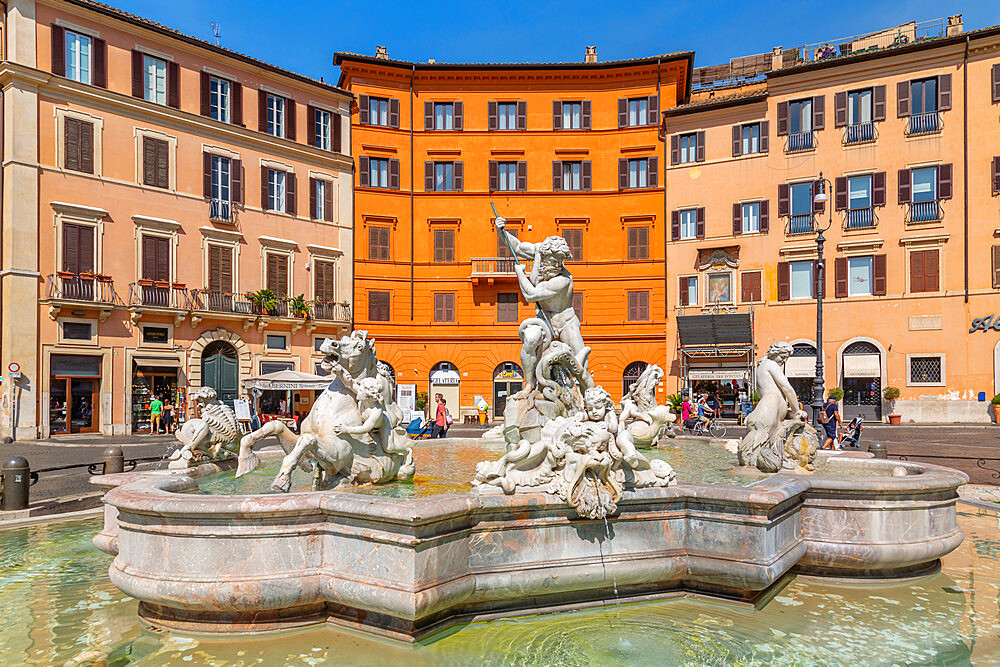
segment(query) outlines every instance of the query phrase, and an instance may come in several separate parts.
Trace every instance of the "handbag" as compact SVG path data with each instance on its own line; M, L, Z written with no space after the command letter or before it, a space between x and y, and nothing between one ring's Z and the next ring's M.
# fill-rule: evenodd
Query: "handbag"
M449 425L453 424L453 419L449 411L446 410L446 418L445 420L447 425Z

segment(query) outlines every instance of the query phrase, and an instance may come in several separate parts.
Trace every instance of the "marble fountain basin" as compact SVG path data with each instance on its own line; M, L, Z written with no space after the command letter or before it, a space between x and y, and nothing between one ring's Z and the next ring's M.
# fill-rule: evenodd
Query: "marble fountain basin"
M118 588L140 601L139 615L155 626L190 632L260 632L325 622L412 642L457 623L599 605L609 600L630 601L677 596L700 596L762 606L797 574L839 580L887 580L930 573L964 538L956 516L957 487L969 481L964 473L929 464L837 456L825 462L822 475L777 474L744 486L696 483L626 492L609 521L583 519L552 494L448 493L411 498L396 498L337 490L283 494L203 495L197 482L233 469L235 462L205 464L186 471L135 472L94 477L92 482L106 489L104 526L93 542L115 558L108 574Z

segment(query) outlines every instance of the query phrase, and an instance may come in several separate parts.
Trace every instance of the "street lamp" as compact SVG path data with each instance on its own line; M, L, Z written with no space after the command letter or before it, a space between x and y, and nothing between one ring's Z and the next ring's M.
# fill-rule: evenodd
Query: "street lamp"
M828 225L824 228L817 226L817 235L816 239L817 249L816 276L816 361L812 405L814 426L818 431L823 427L819 420L819 415L823 407L825 395L824 378L823 331L823 300L825 285L825 266L823 258L823 250L825 241L824 232L829 230L832 226L832 207L828 207ZM819 177L815 182L814 211L817 204L826 206L828 202L827 188L832 186L829 180L824 178L821 171Z

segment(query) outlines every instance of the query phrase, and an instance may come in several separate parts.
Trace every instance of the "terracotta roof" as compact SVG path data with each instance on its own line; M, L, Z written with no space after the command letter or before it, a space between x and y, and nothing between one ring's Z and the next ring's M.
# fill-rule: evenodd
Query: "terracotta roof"
M590 68L597 69L639 65L687 58L693 61L694 51L679 51L639 58L603 61L593 63L583 62L488 62L476 63L416 62L377 57L348 52L336 52L334 56L334 64L338 66L344 61L354 61L398 67L425 69L564 69Z
M100 2L92 0L65 0L67 3L97 12L153 31L161 34L193 45L243 62L298 81L310 85L348 96L353 97L351 93L338 87L260 60L244 54L183 33L177 30Z
M751 103L765 100L768 96L766 89L756 88L755 89L702 99L685 104L663 110L663 116L678 116L712 109Z

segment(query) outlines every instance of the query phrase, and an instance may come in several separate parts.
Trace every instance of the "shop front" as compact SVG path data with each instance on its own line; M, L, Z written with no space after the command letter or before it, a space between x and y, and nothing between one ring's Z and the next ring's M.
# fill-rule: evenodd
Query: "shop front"
M254 399L254 410L263 422L278 419L296 428L309 413L318 395L329 386L332 378L291 370L291 363L286 366L248 379L246 385ZM280 365L285 366L284 362L261 362L261 369L265 370Z
M151 433L151 418L150 405L153 398L158 398L165 406L169 406L174 428L183 423L186 412L186 391L180 375L181 361L175 357L142 356L137 354L131 357L131 429L133 433ZM158 431L162 433L167 430L164 424Z
M523 384L523 375L520 366L513 362L504 362L497 366L494 372L493 383L493 420L502 420L508 397L522 390Z
M793 343L793 355L786 361L784 369L785 374L797 396L799 403L805 406L810 406L813 400L814 383L816 367L816 349L813 345L806 343Z
M715 314L677 316L682 389L693 397L704 395L714 396L720 402L722 418L740 418L753 390L753 342L752 319L750 313L723 313Z
M745 367L720 367L716 364L724 362L718 361L710 367L694 367L688 370L688 389L691 396L697 397L702 395L715 396L719 401L721 408L721 418L740 418L742 400L750 397L750 371Z
M445 400L447 409L456 422L460 422L460 375L457 368L449 362L440 362L432 367L429 379L429 395L428 405L432 415L434 414L435 406L434 396L440 393Z
M49 430L51 434L68 433L88 433L97 432L100 428L100 402L102 356L90 355L52 354L50 358L49 402Z
M841 354L842 384L844 391L842 419L849 420L861 415L866 421L880 422L882 418L882 351L873 343L866 341L857 341L847 346Z

